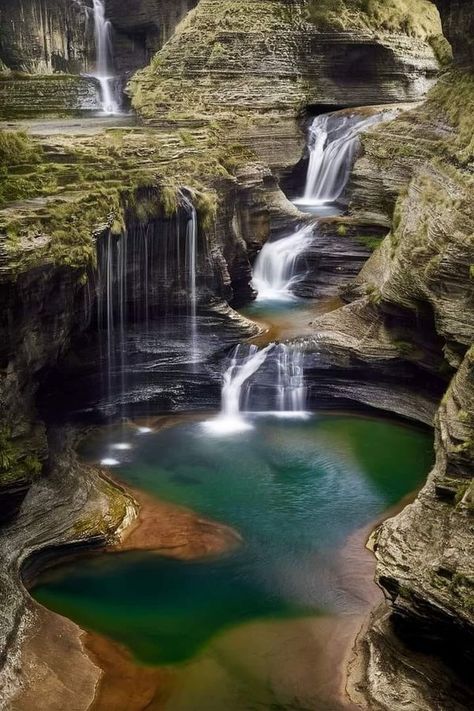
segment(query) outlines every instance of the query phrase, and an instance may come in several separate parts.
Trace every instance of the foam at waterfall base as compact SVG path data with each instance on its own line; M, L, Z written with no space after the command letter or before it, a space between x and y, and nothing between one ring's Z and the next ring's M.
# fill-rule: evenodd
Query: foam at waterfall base
M232 416L221 414L212 419L206 421L202 423L202 428L209 434L213 436L230 436L255 429L255 425L252 420L268 418L275 418L285 420L308 420L313 416L311 412L307 411L276 411L246 412L236 416Z
M227 436L239 433L253 429L253 425L243 416L222 414L210 420L203 422L202 425L203 429L208 433L215 436Z

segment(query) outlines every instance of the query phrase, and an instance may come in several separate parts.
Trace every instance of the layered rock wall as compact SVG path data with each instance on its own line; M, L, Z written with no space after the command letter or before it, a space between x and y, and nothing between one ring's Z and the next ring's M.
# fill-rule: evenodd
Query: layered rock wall
M92 28L84 7L93 5L89 0L3 0L0 10L0 59L9 70L38 74L49 74L55 72L74 74L88 71L93 65L95 52Z
M181 123L222 121L228 123L227 136L256 148L264 161L273 167L294 165L302 154L303 138L298 120L302 110L309 105L318 108L417 100L422 97L434 79L438 66L434 50L427 40L397 32L374 32L369 29L323 30L308 20L306 1L264 0L238 1L222 3L217 0L201 0L197 6L178 27L176 32L147 68L137 74L130 84L133 105L144 121L157 124L167 121Z
M186 15L197 4L198 0L131 0L105 0L106 15L110 20L114 28L113 38L115 62L117 71L121 74L128 73L147 65L155 53L169 40L178 24Z
M470 0L434 0L442 17L444 34L450 41L457 64L472 67L474 64L474 17Z

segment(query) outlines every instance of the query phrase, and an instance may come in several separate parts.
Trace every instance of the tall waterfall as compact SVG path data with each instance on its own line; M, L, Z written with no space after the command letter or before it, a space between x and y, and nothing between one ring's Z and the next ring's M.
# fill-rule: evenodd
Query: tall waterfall
M305 188L304 197L294 202L303 205L321 205L327 203L335 203L340 199L347 184L359 144L359 137L360 133L387 117L385 113L379 113L369 116L351 115L335 113L318 116L314 120L309 131L309 148L310 156Z
M198 254L198 218L196 210L190 197L181 194L178 212L171 218L157 216L143 223L131 221L119 236L108 233L97 241L97 310L99 331L101 335L102 357L105 363L104 371L104 389L110 407L120 403L126 390L126 376L128 368L127 353L133 346L130 339L139 339L143 344L159 330L168 317L184 318L181 340L190 342L189 352L194 364L197 359L197 276Z
M265 243L257 258L254 268L252 285L257 292L257 300L285 301L293 299L292 287L300 277L297 270L298 259L308 245L308 241L312 234L314 227L310 225L297 230L294 234L278 240Z
M236 347L232 355L230 363L224 374L221 397L221 411L218 417L206 422L205 428L216 434L228 434L252 428L245 416L252 412L262 411L261 402L266 403L263 412L300 416L305 414L306 394L304 375L303 353L299 350L283 344L276 345L272 343L262 349L258 349L256 345L246 346L241 344ZM257 392L258 411L252 405L252 392Z
M105 8L103 0L93 0L93 11L94 33L96 52L96 69L93 75L100 85L102 109L104 113L111 115L120 113L119 105L114 92L114 88L115 78L112 73L111 64L112 54L111 31L111 23L105 18Z
M183 203L189 212L189 216L186 231L186 250L185 254L187 279L187 289L189 296L190 327L193 355L193 362L196 358L197 352L197 260L198 238L198 218L197 211L191 199L181 192L181 198Z

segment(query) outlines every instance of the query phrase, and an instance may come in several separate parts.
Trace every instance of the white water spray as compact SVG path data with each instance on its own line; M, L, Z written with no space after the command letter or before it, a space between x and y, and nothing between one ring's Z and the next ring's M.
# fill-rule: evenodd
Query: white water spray
M111 23L105 18L105 9L103 0L93 0L93 11L94 33L96 52L96 67L95 72L92 76L97 80L100 86L102 110L106 114L111 115L120 114L120 109L116 98L114 95L114 88L115 78L112 73L111 68L112 47L111 40Z
M297 271L297 260L307 247L313 232L313 225L297 230L294 234L278 240L265 243L257 258L254 269L252 285L258 293L257 300L274 301L289 301L295 298L292 292L292 288L301 276Z

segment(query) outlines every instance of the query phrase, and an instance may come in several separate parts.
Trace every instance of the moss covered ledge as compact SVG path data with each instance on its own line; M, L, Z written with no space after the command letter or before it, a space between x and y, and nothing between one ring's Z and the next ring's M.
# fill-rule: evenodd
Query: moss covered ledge
M30 136L23 132L0 131L0 246L2 250L2 267L13 275L44 262L82 269L94 264L95 255L95 236L108 229L118 233L122 230L126 213L134 212L139 219L147 219L151 200L142 198L147 189L156 195L155 211L162 208L168 216L177 210L179 190L186 188L194 194L197 209L204 229L212 223L217 209L215 186L217 182L235 183L234 171L253 157L251 151L237 144L221 141L221 132L214 126L204 130L197 128L179 131L136 128L107 130L95 136L78 136L58 135L46 137Z

